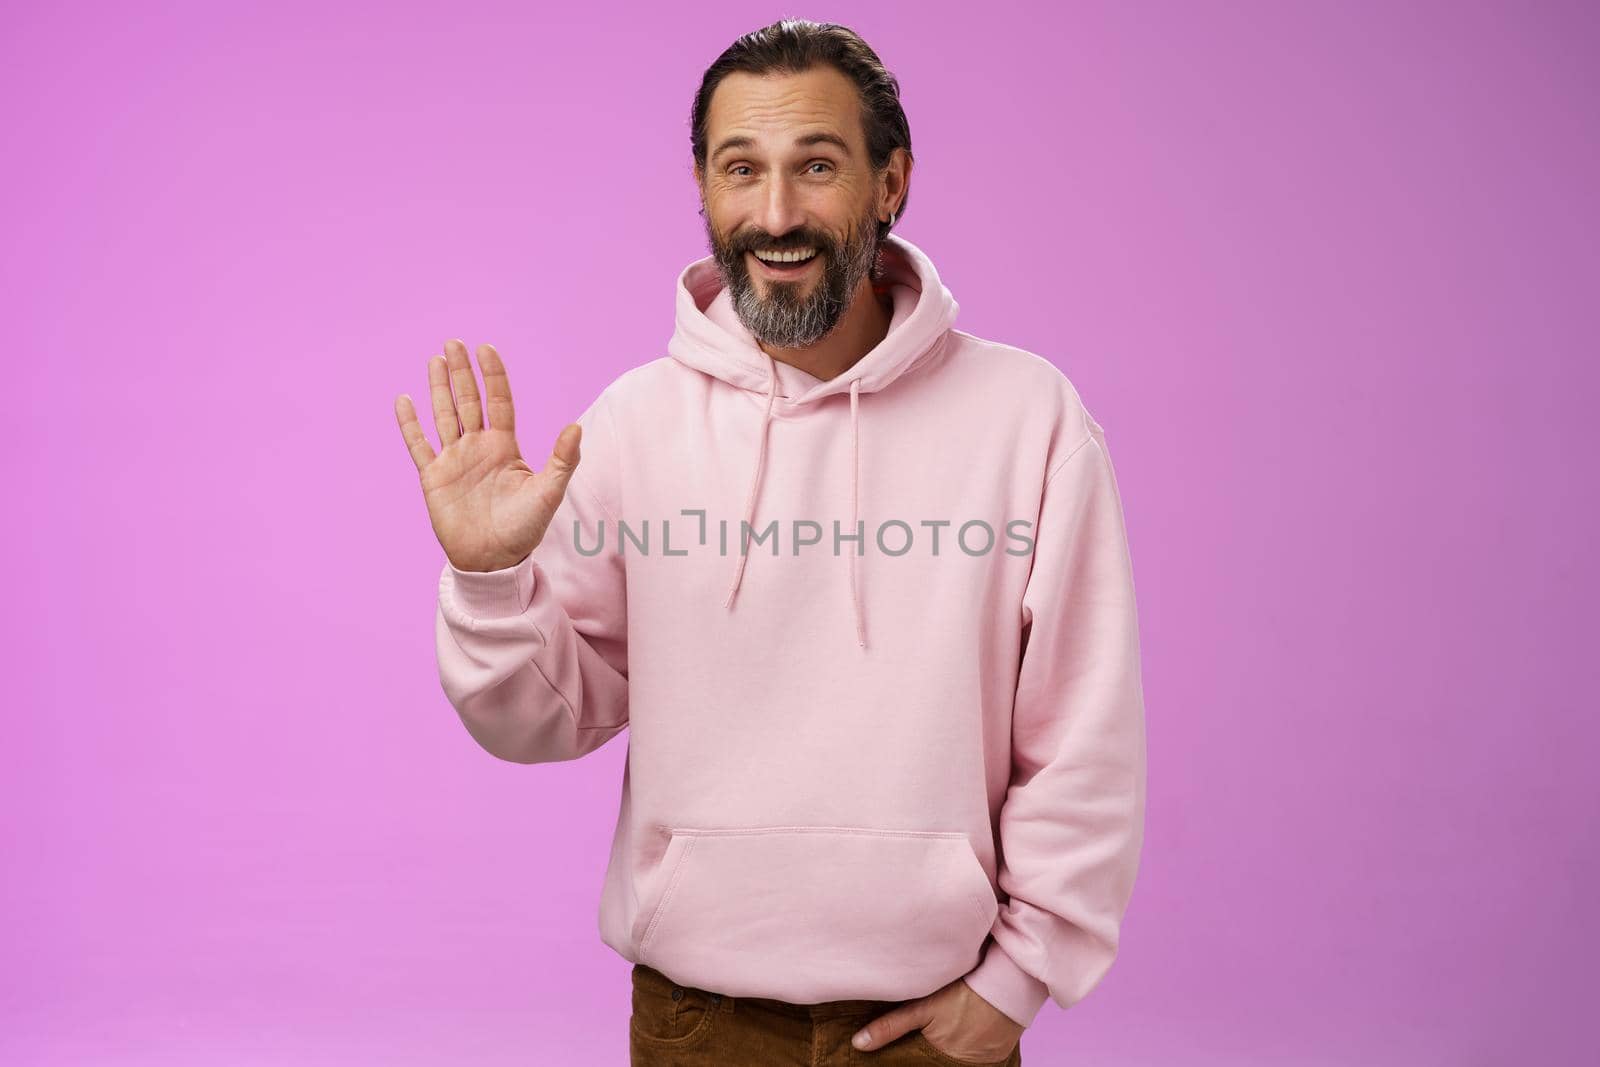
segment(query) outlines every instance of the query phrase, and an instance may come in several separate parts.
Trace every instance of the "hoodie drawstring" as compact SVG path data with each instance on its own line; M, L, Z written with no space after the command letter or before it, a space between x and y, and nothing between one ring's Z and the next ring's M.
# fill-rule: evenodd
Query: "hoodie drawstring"
M731 582L723 606L731 608L741 583L748 555L743 544L743 531L751 522L758 489L765 464L767 441L778 381L774 358L768 353L770 380L766 406L759 435L756 460L747 494L742 521L736 531L737 559ZM860 378L855 378L850 383L852 449L852 503L851 532L858 533L859 517L860 463L859 425L859 394ZM866 648L865 624L859 592L856 559L858 552L850 555L848 575L849 589L859 647Z
M859 489L860 471L858 417L859 378L852 380L850 390L852 438L852 501L851 534L857 533L859 520ZM856 559L858 552L851 552L849 574L850 592L855 618L858 646L865 648L866 642L862 607L858 587ZM859 550L864 550L864 543Z
M766 407L758 440L757 456L744 508L743 520L736 530L737 561L731 584L724 602L725 607L731 608L736 593L741 583L747 557L743 543L743 531L753 517L753 508L760 479L763 472L769 425L777 390L778 378L774 359L768 353L770 381Z

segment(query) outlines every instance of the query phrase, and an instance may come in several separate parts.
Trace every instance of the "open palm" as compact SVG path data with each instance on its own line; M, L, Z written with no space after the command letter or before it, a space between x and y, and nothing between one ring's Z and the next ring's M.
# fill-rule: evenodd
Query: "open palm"
M514 436L514 410L508 376L495 348L481 344L476 352L483 379L482 401L465 344L458 339L445 342L445 355L429 357L428 370L431 404L442 450L436 455L424 433L409 395L398 396L394 408L405 443L419 473L432 527L451 564L464 571L493 571L520 563L542 541L580 458L581 427L573 422L562 429L544 469L535 472L522 458Z

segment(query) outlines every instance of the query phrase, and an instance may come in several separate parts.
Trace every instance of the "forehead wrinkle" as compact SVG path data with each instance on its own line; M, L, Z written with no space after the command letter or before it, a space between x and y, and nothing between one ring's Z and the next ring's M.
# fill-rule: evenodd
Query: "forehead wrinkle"
M765 78L741 78L733 85L743 87L738 102L721 90L731 86L725 81L712 100L711 115L724 130L715 140L712 151L726 139L741 135L760 141L762 133L770 131L776 139L783 139L792 125L805 125L795 135L826 131L834 133L851 145L860 134L851 128L850 119L857 114L859 105L853 89L840 74L837 78L824 77L807 81L794 77L777 80ZM819 80L824 89L818 92Z

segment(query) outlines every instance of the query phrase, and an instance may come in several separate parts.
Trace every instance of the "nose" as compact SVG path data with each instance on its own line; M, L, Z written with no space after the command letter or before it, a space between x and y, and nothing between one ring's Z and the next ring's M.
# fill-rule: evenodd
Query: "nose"
M804 224L804 215L799 194L786 175L774 174L767 183L760 216L758 220L769 235L779 237Z

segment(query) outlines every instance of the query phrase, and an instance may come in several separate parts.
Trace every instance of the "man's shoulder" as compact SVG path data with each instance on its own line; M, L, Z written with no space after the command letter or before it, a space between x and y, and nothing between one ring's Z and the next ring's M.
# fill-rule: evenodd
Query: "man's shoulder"
M1079 392L1066 371L1056 362L1040 354L1019 346L981 337L964 330L951 328L954 341L946 361L950 371L962 378L970 377L974 388L981 388L981 393L1021 409L1051 408L1057 419L1064 422L1081 422L1086 428L1093 421Z
M688 368L669 356L663 356L625 370L618 374L595 395L588 410L601 412L610 420L637 418L642 412L660 408L663 397L675 382L681 383Z
M615 403L624 403L658 395L661 389L687 381L691 381L700 374L669 355L664 355L621 372L601 391L600 398Z

